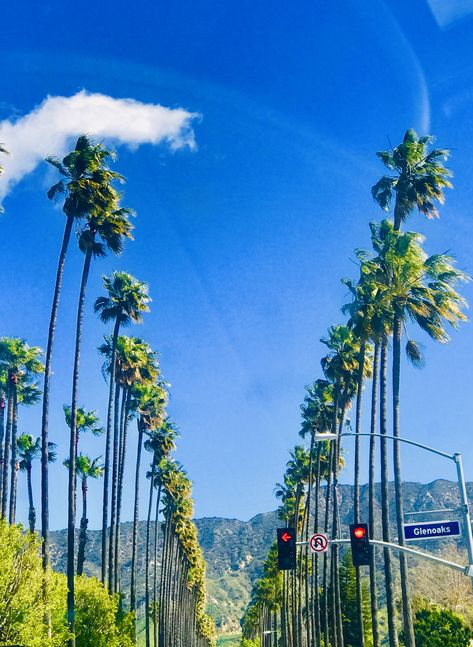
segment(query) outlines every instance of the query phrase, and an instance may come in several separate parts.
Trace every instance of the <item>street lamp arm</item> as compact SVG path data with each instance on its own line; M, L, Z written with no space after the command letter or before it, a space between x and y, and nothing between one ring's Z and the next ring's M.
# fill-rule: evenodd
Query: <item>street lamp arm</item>
M415 446L428 451L435 454L451 460L456 461L455 455L452 455L441 451L426 445L404 438L391 435L376 433L359 433L343 432L338 436L365 436L369 437L372 436L389 439L401 442Z
M375 545L401 551L415 556L421 558L438 563L461 572L466 575L470 575L468 565L463 565L452 562L422 551L390 542L386 542L378 540L369 539L369 543ZM350 543L350 539L335 539L330 542L331 544L338 543Z

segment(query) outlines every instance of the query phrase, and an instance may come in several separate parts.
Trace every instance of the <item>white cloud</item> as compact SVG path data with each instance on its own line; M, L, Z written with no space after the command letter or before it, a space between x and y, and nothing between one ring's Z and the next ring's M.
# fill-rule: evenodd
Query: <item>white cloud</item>
M61 157L66 153L73 139L81 134L86 134L99 140L104 139L116 144L124 144L134 147L147 143L155 145L164 144L175 150L186 147L193 150L196 146L192 124L197 115L180 108L172 109L156 104L147 104L131 99L117 99L101 94L82 91L71 97L50 96L30 113L17 119L0 121L0 142L4 143L11 155L0 160L5 170L0 180L0 201L5 197L12 187L49 155Z

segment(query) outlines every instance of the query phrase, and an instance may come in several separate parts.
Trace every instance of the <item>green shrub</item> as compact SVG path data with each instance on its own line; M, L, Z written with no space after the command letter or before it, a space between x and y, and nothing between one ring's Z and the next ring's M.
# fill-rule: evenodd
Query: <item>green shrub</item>
M470 642L473 638L473 632L466 624L462 617L447 609L441 608L435 605L429 605L429 606L418 610L415 615L415 620L414 627L415 633L416 647L469 647Z
M25 534L21 526L9 526L5 520L0 520L0 644L18 644L30 647L62 647L67 641L68 634L64 619L64 610L66 591L65 577L53 573L49 573L47 585L49 603L47 608L43 601L43 572L39 554L40 544L36 535ZM48 611L51 615L53 634L52 639L48 638L43 618Z
M51 572L47 576L47 605L44 601L43 585L44 579L40 553L40 542L36 534L25 533L21 525L11 526L0 519L0 645L25 645L29 647L66 647L69 634L66 619L67 582L65 575ZM102 585L94 578L82 576L76 578L75 595L76 617L76 647L132 647L131 635L132 615L119 612L119 596L110 596ZM52 631L50 638L44 620L46 615L50 615Z
M96 579L92 577L81 576L76 578L75 602L76 610L76 647L132 647L131 633L132 623L131 614L122 614L119 610L119 596L110 596L102 584Z

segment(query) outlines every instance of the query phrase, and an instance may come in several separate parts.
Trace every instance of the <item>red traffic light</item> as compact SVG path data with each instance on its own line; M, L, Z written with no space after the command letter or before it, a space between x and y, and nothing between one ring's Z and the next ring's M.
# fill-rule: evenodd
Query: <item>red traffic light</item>
M362 526L358 526L353 529L353 533L354 535L357 539L361 539L365 537L366 535L366 528Z
M283 535L282 533L281 539L285 542L287 542L291 540L292 539L292 535L287 532L286 531Z

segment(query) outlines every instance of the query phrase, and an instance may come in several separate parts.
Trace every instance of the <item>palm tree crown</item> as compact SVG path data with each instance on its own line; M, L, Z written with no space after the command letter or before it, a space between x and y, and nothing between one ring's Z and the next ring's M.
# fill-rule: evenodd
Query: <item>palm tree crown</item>
M148 294L148 289L146 283L139 281L127 272L117 271L108 277L103 277L103 282L108 295L97 298L94 305L94 311L100 315L100 319L105 323L118 320L121 326L130 324L131 322L138 323L142 321L142 314L149 311L149 304L151 300Z
M39 458L41 454L41 438L36 438L29 434L23 433L17 438L17 443L19 462L19 468L22 472L28 470L31 466L33 461ZM57 444L50 442L48 454L49 462L55 462L57 458L55 450Z
M115 154L100 143L95 144L85 134L78 138L75 149L61 160L54 157L48 157L46 161L57 169L63 177L48 190L48 198L53 200L62 195L66 195L63 210L66 216L79 219L99 211L107 211L111 201L110 191L114 191L110 185L111 180L122 181L123 179L121 175L108 169L105 165L107 161L115 159Z
M373 198L384 210L389 211L394 193L396 197L394 219L395 228L399 229L400 225L415 208L429 218L439 217L434 202L444 203L444 188L453 188L450 179L452 172L442 164L442 160L447 160L450 152L446 149L434 149L429 152L428 147L435 139L431 136L419 137L414 130L410 129L405 132L403 142L391 151L381 151L376 154L388 169L394 172L394 176L384 176L373 186L372 191Z

